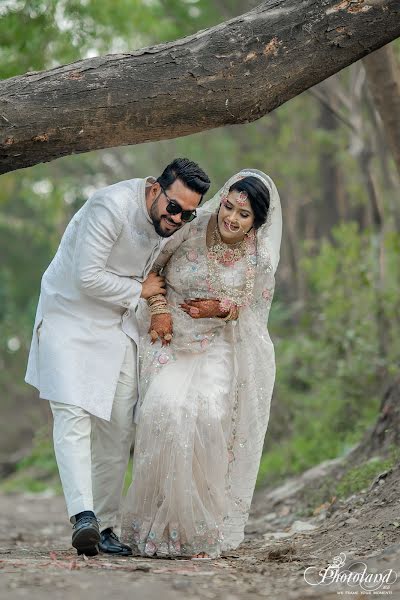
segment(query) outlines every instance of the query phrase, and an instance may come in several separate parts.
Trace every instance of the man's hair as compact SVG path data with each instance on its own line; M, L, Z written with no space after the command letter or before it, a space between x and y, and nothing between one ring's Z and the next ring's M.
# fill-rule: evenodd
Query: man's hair
M163 189L167 190L174 182L177 179L181 180L184 185L191 190L200 194L203 199L203 196L208 190L210 186L210 182L209 178L204 171L200 168L198 164L186 158L176 158L166 167L161 175L157 179L157 181Z

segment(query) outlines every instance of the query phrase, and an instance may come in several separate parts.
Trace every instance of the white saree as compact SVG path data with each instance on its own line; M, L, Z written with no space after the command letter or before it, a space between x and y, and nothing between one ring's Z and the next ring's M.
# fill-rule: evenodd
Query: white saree
M224 550L237 547L242 540L253 494L267 426L275 375L274 348L266 328L274 289L274 273L278 264L282 223L279 196L275 186L268 176L258 171L244 170L233 177L199 212L199 217L179 231L164 248L156 262L156 267L163 270L167 284L167 296L173 318L174 336L170 346L162 348L159 341L152 346L148 333L149 317L145 301L140 304L138 318L142 334L140 346L140 374L141 402L137 409L137 428L135 445L133 482L127 496L124 523L124 537L144 556L190 556L203 552L215 558ZM227 322L219 318L193 319L178 307L185 298L209 298L206 235L208 221L219 205L221 195L238 179L248 175L259 177L270 190L270 207L267 223L258 230L255 249L251 258L256 270L251 303L240 309L238 320ZM243 289L248 261L242 259L229 266L219 265L220 275L232 288Z

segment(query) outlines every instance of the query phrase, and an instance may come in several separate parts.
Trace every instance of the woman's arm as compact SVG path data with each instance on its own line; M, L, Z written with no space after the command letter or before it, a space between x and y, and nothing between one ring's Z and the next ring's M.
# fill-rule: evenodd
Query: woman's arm
M190 222L181 227L167 242L163 247L159 254L155 260L152 266L152 271L159 273L167 264L172 255L183 242L189 238L190 232Z
M163 296L159 294L147 298L151 321L149 331L150 336L153 344L160 339L163 346L170 344L173 334L173 326L172 317L168 306L167 299ZM152 272L158 274L166 265L173 254L180 245L188 238L191 224L187 224L175 233L170 240L166 243L158 256L155 260L152 266Z

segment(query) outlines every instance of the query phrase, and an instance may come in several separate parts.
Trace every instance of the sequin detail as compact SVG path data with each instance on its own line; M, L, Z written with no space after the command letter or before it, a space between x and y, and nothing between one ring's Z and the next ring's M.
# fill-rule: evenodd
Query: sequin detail
M207 253L208 274L207 281L210 291L222 302L228 307L235 306L239 307L248 305L251 299L253 290L255 273L254 260L255 235L253 229L234 247L223 242L216 222L213 232L212 237L211 245ZM235 289L223 280L218 269L218 264L222 264L226 267L232 267L235 263L241 259L245 259L247 263L246 274L246 278L242 289Z

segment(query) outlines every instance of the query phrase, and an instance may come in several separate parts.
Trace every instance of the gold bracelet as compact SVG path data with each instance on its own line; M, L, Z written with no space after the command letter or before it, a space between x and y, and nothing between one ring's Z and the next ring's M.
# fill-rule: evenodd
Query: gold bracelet
M152 310L161 307L165 307L168 305L165 303L158 302L151 305L149 305L149 310Z
M167 302L165 296L162 294L157 294L148 298L147 301L149 305L152 305L156 302L161 302L166 304Z
M235 305L231 307L228 314L224 317L223 316L223 320L227 321L236 320L238 319L238 315L239 311L237 306Z
M150 310L150 312L151 316L155 315L164 314L171 314L169 309L166 306L165 308L159 309Z
M149 297L147 300L149 311L151 315L160 314L170 314L170 310L169 310L166 298L163 294L156 294L156 295Z
M232 320L232 309L230 309L228 314L224 317L221 318L225 321L229 321Z

